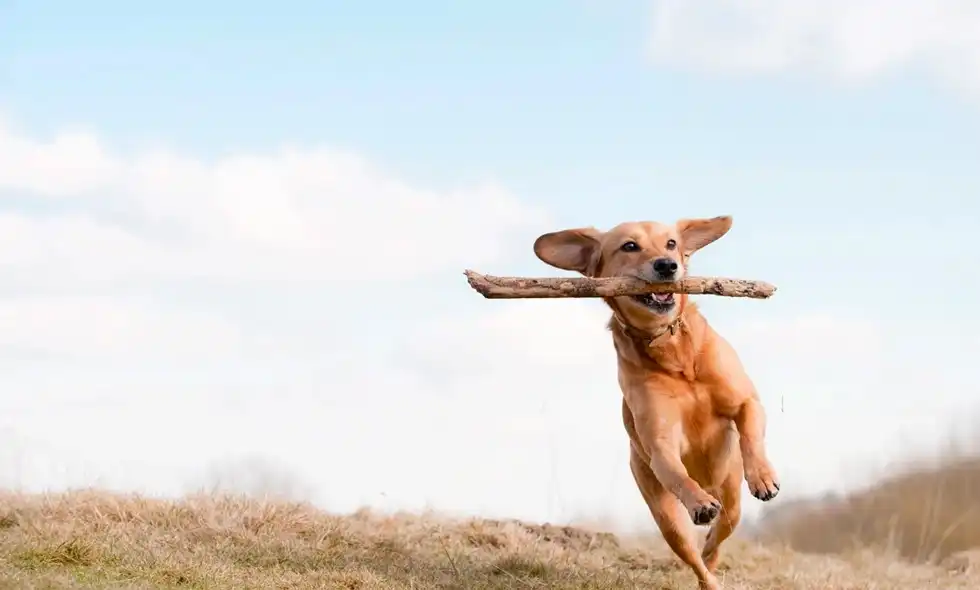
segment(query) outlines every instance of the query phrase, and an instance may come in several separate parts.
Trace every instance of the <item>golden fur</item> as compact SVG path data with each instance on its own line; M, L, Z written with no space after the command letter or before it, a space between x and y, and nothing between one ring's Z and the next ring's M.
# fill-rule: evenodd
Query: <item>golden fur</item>
M630 440L630 466L639 489L667 543L678 557L692 568L702 589L715 590L722 588L715 574L721 543L730 536L739 522L741 485L743 476L752 494L763 502L773 499L779 491L778 478L764 451L765 414L754 386L731 345L714 331L687 295L677 295L669 309L628 297L605 298L613 313L609 324L618 361L618 377L623 396L623 421ZM674 278L684 277L692 253L722 237L732 226L731 216L685 220L669 225L653 222L625 222L604 233L590 227L542 234L534 243L535 254L548 265L594 277L633 276L652 281L665 280L654 267L676 266ZM702 550L699 554L691 521L698 525L713 523Z

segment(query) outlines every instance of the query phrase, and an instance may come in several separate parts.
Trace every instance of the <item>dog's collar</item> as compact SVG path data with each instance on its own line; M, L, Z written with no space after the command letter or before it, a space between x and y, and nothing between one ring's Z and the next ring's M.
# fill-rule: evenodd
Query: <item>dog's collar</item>
M618 313L613 314L616 321L626 334L632 338L640 342L648 349L652 345L659 339L667 334L674 335L683 324L683 313L679 312L676 318L669 324L661 328L652 334L640 330L626 323L620 318Z

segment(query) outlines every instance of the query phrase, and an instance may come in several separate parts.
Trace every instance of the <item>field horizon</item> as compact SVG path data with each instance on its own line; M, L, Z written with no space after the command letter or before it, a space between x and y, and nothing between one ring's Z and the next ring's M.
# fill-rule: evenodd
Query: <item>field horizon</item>
M504 519L456 518L436 513L379 513L366 509L345 515L331 514L306 503L240 495L199 493L169 500L89 489L46 494L0 492L0 586L20 589L203 588L330 588L376 590L436 588L455 589L551 588L563 590L602 588L696 589L693 574L666 549L651 520L647 535L615 535L598 526L569 526ZM854 495L789 502L767 511L755 526L742 529L726 546L719 576L727 589L977 589L980 579L980 459L966 457L898 474Z

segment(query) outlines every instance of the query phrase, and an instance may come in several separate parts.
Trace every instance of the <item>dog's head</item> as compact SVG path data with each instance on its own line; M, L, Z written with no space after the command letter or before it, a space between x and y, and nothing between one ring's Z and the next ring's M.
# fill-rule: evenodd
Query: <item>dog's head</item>
M590 277L630 276L651 282L670 281L682 278L686 275L690 255L723 236L731 228L732 219L729 215L703 219L683 219L671 225L654 222L629 222L620 224L605 233L590 227L564 230L541 235L534 243L535 254L544 262L557 268L574 271ZM627 296L615 298L616 306L631 324L640 326L664 321L671 316L677 305L675 294L653 294L641 296Z

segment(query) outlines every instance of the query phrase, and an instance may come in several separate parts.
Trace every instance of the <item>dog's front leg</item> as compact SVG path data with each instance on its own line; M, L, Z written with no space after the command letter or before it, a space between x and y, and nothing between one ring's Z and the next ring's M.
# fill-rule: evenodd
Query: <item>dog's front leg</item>
M735 424L740 436L740 448L743 459L745 479L753 496L763 501L768 501L776 497L780 488L776 473L767 456L764 442L766 422L765 411L754 389L743 401L735 417Z
M705 525L711 522L721 510L720 502L704 490L688 473L681 459L681 449L683 433L680 414L672 399L656 400L653 396L641 395L633 398L633 404L624 404L626 427L631 439L639 442L651 471L662 486L683 504L693 522L698 525Z
M707 365L706 372L715 385L714 407L716 412L733 420L739 435L739 444L743 462L745 479L752 495L763 501L768 501L776 497L780 489L776 473L767 456L765 445L766 415L756 389L733 348L719 336L716 354Z

